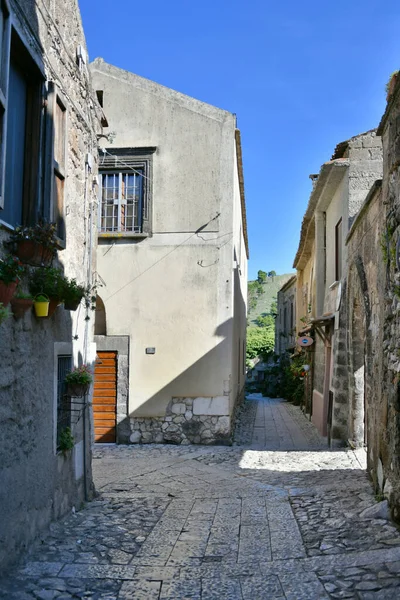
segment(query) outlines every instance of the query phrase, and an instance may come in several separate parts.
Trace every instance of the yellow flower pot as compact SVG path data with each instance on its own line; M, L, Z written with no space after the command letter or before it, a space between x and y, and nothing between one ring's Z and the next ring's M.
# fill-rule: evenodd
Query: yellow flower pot
M49 306L49 301L48 297L44 294L38 294L35 298L34 302L34 306L35 312L36 317L46 317L48 316ZM42 298L47 298L47 300L42 300ZM39 300L36 299L40 297L41 299Z

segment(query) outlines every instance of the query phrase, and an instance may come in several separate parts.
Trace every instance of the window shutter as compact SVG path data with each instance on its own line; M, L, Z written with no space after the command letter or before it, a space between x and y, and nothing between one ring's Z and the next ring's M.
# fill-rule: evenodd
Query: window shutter
M7 126L6 111L8 88L10 52L11 38L11 21L9 17L8 1L0 0L0 11L1 15L0 20L1 35L0 40L0 209L4 209L5 173L6 144L7 134Z
M47 107L45 118L44 148L43 155L43 216L46 221L52 221L52 213L53 181L53 167L54 145L54 112L55 86L52 82L48 82Z
M48 87L47 109L46 116L44 164L44 199L43 203L44 211L44 217L48 220L57 224L57 236L63 242L65 242L65 210L64 203L67 155L67 107L66 102L53 82L49 82Z

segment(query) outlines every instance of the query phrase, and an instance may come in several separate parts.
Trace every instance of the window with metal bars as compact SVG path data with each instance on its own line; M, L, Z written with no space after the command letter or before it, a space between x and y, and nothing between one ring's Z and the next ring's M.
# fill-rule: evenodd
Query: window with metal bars
M59 445L60 435L63 430L68 427L71 427L71 398L66 395L65 377L72 369L72 355L59 355L57 363L57 448Z
M143 147L139 148L105 148L100 151L99 162L99 216L98 221L99 235L105 238L124 235L128 237L151 235L152 229L152 170L153 154L157 151L156 147Z
M143 194L143 171L138 169L130 172L109 172L101 174L101 200L100 223L100 232L143 233L143 218L146 218Z

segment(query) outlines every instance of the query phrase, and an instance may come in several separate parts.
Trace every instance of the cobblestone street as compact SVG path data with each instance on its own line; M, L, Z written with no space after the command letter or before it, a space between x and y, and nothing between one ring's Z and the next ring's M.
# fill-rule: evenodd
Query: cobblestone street
M252 396L244 404L237 427L235 445L231 447L183 446L97 446L94 455L94 471L98 498L80 511L53 525L49 535L35 545L21 564L0 585L0 597L9 600L70 600L74 598L104 600L249 600L347 598L378 600L400 598L400 533L390 521L360 514L377 503L365 472L365 451L328 451L314 428L297 407L285 402Z

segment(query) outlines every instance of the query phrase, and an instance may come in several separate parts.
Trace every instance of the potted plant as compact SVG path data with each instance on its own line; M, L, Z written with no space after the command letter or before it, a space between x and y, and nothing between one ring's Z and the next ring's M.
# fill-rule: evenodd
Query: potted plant
M71 431L70 427L66 427L66 428L62 430L59 436L58 445L58 450L62 452L65 455L69 450L73 449L74 445L74 438Z
M25 293L22 290L18 289L15 294L11 301L11 305L13 314L15 319L21 319L25 313L32 307L33 303L33 298L31 294Z
M77 284L76 278L75 279L67 280L65 282L63 297L64 301L64 308L67 310L76 311L82 299L85 295L85 287L81 285Z
M11 234L6 244L11 247L21 261L32 266L50 266L56 253L57 246L56 229L56 224L41 221L32 227L17 227Z
M33 301L36 316L41 318L50 316L49 315L49 304L50 304L48 296L44 294L37 294L34 298L34 303Z
M24 271L24 267L17 257L8 254L2 259L0 259L0 301L5 306L7 306L13 296L21 276Z
M75 397L80 397L85 396L93 380L91 372L87 365L81 365L80 367L76 367L69 373L65 376L65 380L67 395Z
M9 313L8 308L4 307L4 306L0 301L0 324L8 317Z
M65 282L66 280L61 269L52 267L43 267L35 270L31 275L29 283L29 289L33 296L37 296L39 294L44 294L50 301L48 314L49 318L55 311L58 305L63 301L64 297Z

